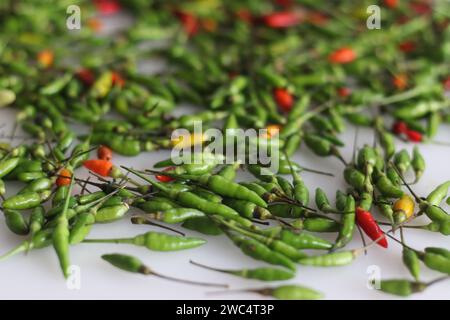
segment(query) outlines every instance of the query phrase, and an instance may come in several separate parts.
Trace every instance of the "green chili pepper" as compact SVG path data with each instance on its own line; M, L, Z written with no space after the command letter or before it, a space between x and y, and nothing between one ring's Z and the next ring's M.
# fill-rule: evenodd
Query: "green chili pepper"
M296 268L294 263L288 258L282 254L275 251L271 249L265 245L256 240L237 235L227 234L234 244L240 248L243 253L257 260L261 260L270 264L278 265L283 266L295 272Z
M190 263L203 268L214 271L225 273L244 278L248 279L252 279L264 281L277 281L288 280L293 278L295 274L292 272L287 270L281 269L263 267L259 268L251 269L229 270L225 269L214 268L195 262L191 260Z
M336 209L341 212L342 212L346 209L345 208L347 201L347 195L343 192L339 190L337 190L336 193L336 199L335 201L336 205Z
M449 103L446 101L443 102L439 101L424 101L411 105L405 105L401 107L397 107L393 112L393 116L398 118L405 119L417 119L422 117L430 113L436 112L440 110L448 107Z
M413 169L415 174L415 183L419 181L425 170L426 165L424 159L419 150L417 146L415 146L413 150L413 157L411 163Z
M401 174L405 174L408 169L410 168L411 164L411 159L408 153L405 149L404 149L399 152L395 154L394 159L394 163L399 170Z
M25 187L19 191L19 193L38 192L42 192L51 189L51 188L54 184L54 179L43 178L39 178L39 179L32 181Z
M138 204L138 207L142 210L147 213L151 213L168 210L179 207L178 206L178 205L172 201L168 199L161 197L156 197L144 202Z
M446 197L448 193L448 191L450 187L450 181L448 181L443 183L437 187L428 195L427 199L426 199L429 205L434 206L439 206L441 203Z
M285 285L280 287L272 288L251 289L239 290L240 291L254 293L259 294L265 296L270 296L282 300L316 300L322 298L322 294L312 289L306 287L295 285Z
M29 226L20 212L15 210L5 210L4 212L5 220L6 224L11 231L16 234L21 235L25 235L29 233Z
M0 160L0 178L2 178L6 176L10 173L18 166L20 162L20 158L18 157L14 157L12 158Z
M401 198L404 193L401 189L401 188L394 184L385 174L380 172L375 185L376 185L377 190L380 192L383 197L392 198Z
M391 280L382 280L380 283L380 290L384 292L404 297L409 296L414 293L424 291L427 285L423 283L419 282L413 282L408 280L396 279Z
M332 248L332 244L328 241L319 237L303 232L297 234L288 230L283 230L280 234L280 240L292 246L297 249L307 249L326 250Z
M310 256L305 258L301 258L298 262L303 265L316 266L327 267L340 266L350 264L355 258L357 254L353 251L344 251L340 252L335 252L327 254L315 256Z
M320 218L307 218L303 220L302 227L306 230L312 232L338 232L340 228L340 224L335 221L330 219Z
M59 260L59 262L65 278L69 276L70 259L69 252L69 235L70 237L69 224L67 214L69 207L69 203L74 182L74 179L72 178L66 198L63 205L63 209L56 219L56 224L55 229L52 236L53 244L55 250Z
M224 204L230 207L235 210L244 217L250 219L254 218L264 220L272 218L272 215L269 210L268 210L248 201L233 199L225 198L223 201Z
M205 214L199 210L187 208L174 208L152 214L146 215L146 217L167 223L173 224L184 222L189 219L200 217L205 217Z
M355 218L356 206L354 198L350 194L347 198L345 206L343 212L341 223L341 227L339 231L339 234L333 247L333 249L338 249L343 247L351 241L353 237L353 233L355 228Z
M10 197L3 202L3 206L5 209L18 210L25 210L34 208L38 206L50 196L51 192L44 191L39 193L35 192L29 192Z
M106 243L129 244L146 247L147 249L155 251L173 251L189 249L197 247L202 245L207 242L203 239L197 238L193 238L168 235L163 233L151 232L147 232L147 233L136 236L132 238L101 239L87 239L82 242L87 243Z
M50 246L52 243L53 229L46 229L38 232L33 236L31 240L24 241L24 242L15 248L0 257L0 261L5 260L10 257L19 253L24 252L31 249L38 249Z
M133 273L137 273L145 275L152 275L160 278L177 282L190 284L193 285L210 286L227 287L226 285L206 283L187 280L175 278L160 274L154 271L147 266L143 264L143 262L133 256L121 254L106 254L102 255L102 259L108 262L114 266L120 269Z
M404 265L408 268L409 271L416 281L419 279L420 271L419 257L415 251L408 248L404 246L403 248L402 257Z
M29 221L29 226L31 237L32 237L38 232L41 230L44 224L45 220L45 209L41 206L34 208L30 216Z
M332 208L329 200L327 196L323 190L321 188L317 188L316 190L315 197L315 201L317 206L320 211L327 213L334 213L337 211L333 208Z
M429 116L428 118L427 135L430 139L435 137L437 133L439 127L442 121L442 117L440 113L438 112L432 112Z
M196 218L191 218L183 222L182 227L183 227L190 230L196 231L203 234L208 235L216 236L217 235L223 234L223 232L210 218L206 217L194 217Z
M355 168L351 166L349 166L345 168L344 173L344 178L346 182L357 190L363 190L365 182L365 175L361 172Z

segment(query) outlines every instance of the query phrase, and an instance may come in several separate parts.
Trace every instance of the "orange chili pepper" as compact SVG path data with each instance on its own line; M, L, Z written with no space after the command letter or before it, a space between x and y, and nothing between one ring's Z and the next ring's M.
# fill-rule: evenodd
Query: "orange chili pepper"
M125 85L125 81L123 77L117 72L111 72L111 77L113 86L114 85L118 85L116 86L123 87Z
M111 161L112 159L112 150L106 146L102 145L100 145L97 150L97 155L98 159L102 160Z
M336 64L344 64L349 63L353 61L357 58L357 54L356 53L352 48L348 47L344 47L339 49L338 49L330 54L328 57L328 59L331 63Z
M65 168L61 169L56 180L56 184L58 187L70 185L72 176L72 172L69 170Z
M408 85L408 78L406 74L397 74L399 75L395 75L392 79L392 82L394 86L397 90L404 90Z
M37 59L39 63L42 67L46 68L50 67L53 63L54 59L54 55L53 51L46 49L47 50L43 50L38 53Z
M272 124L274 125L269 125L266 127L267 133L262 135L262 137L268 139L273 137L278 134L279 134L280 130L281 130L281 126L276 124Z
M287 89L283 88L275 88L273 91L273 95L275 100L278 105L284 112L288 112L292 109L294 102L293 96L291 95Z
M99 20L94 18L90 18L87 22L88 23L88 27L93 31L97 32L101 30L103 26L102 22Z
M84 167L93 172L101 176L108 177L110 174L113 167L113 165L110 161L98 159L90 159L92 160L87 160L83 162Z
M398 5L398 0L384 0L384 3L387 7L392 8L396 8Z

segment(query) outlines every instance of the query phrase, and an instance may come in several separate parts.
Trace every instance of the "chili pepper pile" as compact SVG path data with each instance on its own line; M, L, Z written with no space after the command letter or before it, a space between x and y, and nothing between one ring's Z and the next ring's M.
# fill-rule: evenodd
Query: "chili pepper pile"
M326 1L261 1L257 0L129 1L70 1L82 8L81 31L69 31L63 18L68 4L64 1L12 0L0 4L0 108L11 108L17 112L11 141L20 128L34 141L15 145L10 141L0 143L0 206L9 230L26 238L22 244L1 256L0 261L22 252L53 246L65 278L69 275L70 247L82 243L112 243L133 245L156 251L188 250L205 244L208 236L221 236L248 256L274 266L231 270L191 261L199 267L247 279L277 281L293 279L298 268L344 266L377 244L389 251L390 245L400 244L404 250L401 259L412 278L381 280L381 291L405 297L422 290L450 276L450 252L444 248L430 248L420 251L408 246L404 234L410 228L450 235L450 216L443 207L450 185L447 180L424 197L416 195L413 184L422 178L427 165L417 144L411 154L405 149L398 150L396 139L410 143L440 143L434 139L442 123L450 123L449 77L450 55L450 4L445 1L378 1L382 11L382 30L368 30L366 9L373 1L334 3ZM226 146L232 138L228 133L238 129L267 129L267 134L248 143L261 147L273 143L279 152L279 172L272 172L261 163L223 163L224 155L202 151L194 155L200 162L177 164L172 158L140 169L114 164L114 154L132 157L147 152L183 145L209 145L208 136L193 132L197 121L205 128L222 129ZM307 148L317 156L336 158L342 166L342 178L349 188L337 191L334 204L323 190L304 184L302 172L330 175L321 171L305 168L289 159L298 151ZM130 218L133 224L158 226L178 235L151 231L128 238L118 236L105 239L88 238L93 226ZM121 254L105 254L102 259L123 270L196 285L216 285L165 276L154 271L134 257ZM375 142L347 155L341 151L345 144L339 136L349 125L372 128ZM309 288L292 284L244 291L286 299L318 299L322 294ZM113 15L126 12L133 16L132 25L112 37L98 37L103 22L96 15ZM151 75L139 72L139 63L147 59L163 59L168 67ZM447 276L428 282L420 281L421 264ZM175 108L185 102L203 109L179 116ZM172 132L181 127L192 133L188 140L171 139ZM371 240L362 248L348 248L357 234ZM239 169L253 174L255 181L235 182ZM16 195L9 194L7 185L16 180L24 185ZM335 242L326 241L319 233L337 233ZM425 215L430 223L415 226L414 218ZM71 124L84 125L84 134L77 135ZM203 237L187 237L180 230L201 233ZM90 179L80 179L79 172L91 172ZM162 43L148 48L146 41Z

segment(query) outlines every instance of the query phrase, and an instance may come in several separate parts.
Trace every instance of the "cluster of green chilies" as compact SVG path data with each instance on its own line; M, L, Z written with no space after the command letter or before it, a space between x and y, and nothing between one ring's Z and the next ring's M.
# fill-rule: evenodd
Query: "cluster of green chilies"
M0 93L0 108L9 107L17 109L16 124L36 140L32 143L15 146L0 144L0 193L6 225L12 232L28 237L21 245L2 256L1 260L20 252L53 246L66 277L70 266L69 247L81 243L126 243L161 252L194 248L207 242L201 238L149 232L131 238L87 239L93 224L112 222L126 217L131 206L143 212L130 218L133 224L174 224L209 236L224 235L247 256L277 266L253 269L227 270L191 262L196 265L237 276L264 281L288 280L294 277L297 265L329 267L347 265L374 243L386 248L390 237L403 246L403 262L414 279L382 280L381 291L403 296L422 291L440 279L427 283L420 281L420 263L445 275L450 275L450 252L442 248L426 248L423 252L407 246L402 232L410 227L450 235L450 215L440 206L447 196L450 182L442 183L425 198L416 195L404 178L411 170L417 183L425 171L425 162L417 146L412 153L396 149L395 140L432 143L441 122L450 122L450 103L444 92L450 89L449 67L450 8L448 3L419 1L398 4L394 1L379 1L383 11L382 30L367 30L366 2L332 4L319 1L138 1L94 1L97 10L104 14L129 10L134 16L133 25L115 37L100 38L95 35L102 23L93 16L92 3L78 0L83 11L81 32L69 33L59 14L69 5L63 1L44 2L29 0L16 5L10 0L0 6ZM274 133L279 136L280 171L272 174L262 165L221 164L219 156L204 153L200 164L175 165L169 160L156 164L154 168L166 168L163 172L112 166L112 152L133 157L145 151L173 148L170 134L177 128L192 130L197 121L201 121L204 129L211 127L227 130L242 128L268 129L269 135L253 143L269 143ZM337 191L334 206L321 188L315 191L315 209L310 206L310 191L301 178L302 167L289 160L302 143L319 157L337 157L343 165L343 176L349 189ZM365 145L348 161L339 149L345 145L338 135L346 130L346 123L373 128L376 141L373 146ZM213 285L172 278L156 273L134 257L111 253L102 258L123 270L201 285ZM281 287L247 290L283 299L316 299L322 295L311 288L285 284ZM152 76L138 73L138 61L151 58L165 59L170 67ZM351 250L346 248L358 228L372 240L366 247ZM172 112L179 103L192 103L205 110L175 117ZM74 171L83 165L98 176L106 177L97 182L77 179ZM20 181L26 185L16 194L5 198L7 181ZM257 178L251 182L234 182L237 170L245 169ZM77 137L68 125L73 122L91 127L86 135ZM412 219L425 214L431 222L424 226L409 225ZM165 40L162 46L143 49L139 46L147 40ZM322 232L338 233L333 244L317 235ZM190 143L207 145L206 137L193 136ZM98 160L90 159L90 152L98 146ZM78 67L68 66L75 57L82 57ZM372 213L376 208L386 220L376 219ZM73 195L74 184L82 185L82 192ZM396 229L401 229L402 240L392 237ZM385 233L379 225L387 225L391 228ZM266 220L271 221L271 227L262 227ZM99 188L94 192L88 191L88 186ZM291 182L282 175L291 175Z

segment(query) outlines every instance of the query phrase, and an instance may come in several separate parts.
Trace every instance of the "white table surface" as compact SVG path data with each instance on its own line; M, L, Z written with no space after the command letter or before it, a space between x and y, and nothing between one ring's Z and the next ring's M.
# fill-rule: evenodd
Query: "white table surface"
M216 295L208 295L214 289L174 283L156 278L133 274L118 270L101 259L101 255L107 253L124 253L137 256L155 270L168 275L195 280L229 284L231 289L262 287L267 283L243 279L202 269L189 264L189 259L221 268L235 268L267 266L244 255L225 236L209 237L184 229L188 236L198 236L207 239L207 244L195 249L177 252L161 253L127 245L103 244L81 244L71 248L71 262L80 268L81 289L69 289L61 273L56 255L51 247L19 255L0 263L0 299L208 299L259 299L259 295L243 293ZM368 271L374 266L378 267L382 278L411 278L401 260L401 247L390 240L388 250L375 246L370 249L367 256L361 256L349 266L330 268L318 268L299 266L296 278L288 282L311 287L322 292L326 299L396 299L396 297L367 289ZM342 176L343 166L334 158L318 158L304 147L292 159L307 167L316 168L334 173L335 178L303 173L304 178L312 193L317 186L323 188L332 200L337 189L346 190ZM432 188L450 177L450 147L429 144L420 146L427 163L427 169L421 181L413 189L420 195L427 195ZM123 237L131 236L151 230L162 231L154 227L132 225L127 218L111 224L95 225L88 238ZM405 231L405 239L411 247L419 249L429 246L450 247L450 239L440 234L413 229ZM137 168L149 168L156 162L170 156L168 151L143 154L135 158L115 157L113 162ZM410 299L450 299L450 280L429 288L423 293L413 295ZM26 238L11 234L0 216L0 253L7 252ZM11 128L14 112L3 108L0 112L0 124L7 124L0 130L7 134ZM347 145L342 151L348 160L351 154L354 129L350 127L342 137ZM373 133L368 129L359 130L358 146L373 142ZM443 275L422 266L421 276L423 281L428 281ZM436 140L450 142L450 126L442 126ZM357 232L348 248L357 248L363 246L359 236ZM421 225L429 222L426 217L420 217L412 224ZM397 140L398 148L412 149L412 144L406 145ZM252 178L245 173L239 173L239 180ZM329 240L335 240L336 234L322 234ZM81 177L88 175L80 168ZM17 188L10 188L8 192L13 193ZM125 19L120 24L127 24ZM150 66L147 70L155 70Z

